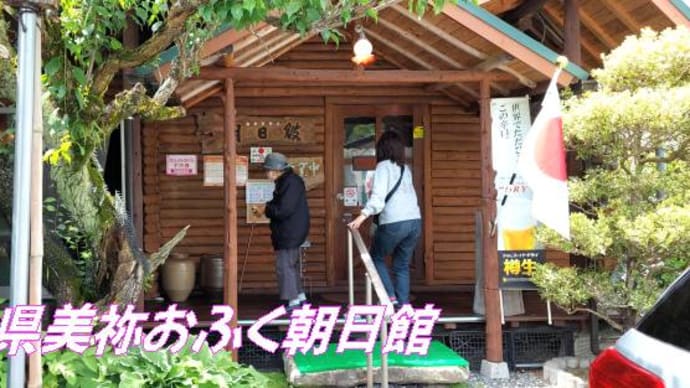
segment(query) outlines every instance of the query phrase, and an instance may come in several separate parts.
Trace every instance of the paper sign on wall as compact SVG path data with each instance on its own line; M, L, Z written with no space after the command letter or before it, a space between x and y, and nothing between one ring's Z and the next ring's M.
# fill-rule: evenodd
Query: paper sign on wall
M243 155L236 155L236 186L241 187L245 186L247 182L248 178L248 165L249 167L248 157Z
M252 164L260 164L264 163L265 158L268 154L272 153L272 147L250 147L250 159Z
M166 174L176 176L193 176L197 174L197 155L176 155L172 154L170 155L166 155Z
M224 176L223 155L204 155L203 161L204 165L204 186L223 186L224 182ZM248 176L248 157L243 155L237 155L235 167L236 175L236 186L240 187L245 186Z
M263 214L266 202L270 201L273 196L273 192L275 187L273 182L269 180L247 180L246 185L246 215L247 223L268 223L269 219Z
M356 186L353 186L349 187L344 187L343 192L344 206L348 207L352 207L357 206L359 201L358 190Z
M424 138L424 127L420 126L416 126L413 130L413 138L416 139L420 139Z
M204 155L203 159L204 179L204 186L223 186L224 169L223 162L223 155Z

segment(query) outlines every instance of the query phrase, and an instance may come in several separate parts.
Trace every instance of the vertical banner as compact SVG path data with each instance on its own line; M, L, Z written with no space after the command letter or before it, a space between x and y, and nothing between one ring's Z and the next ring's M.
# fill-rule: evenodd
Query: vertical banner
M497 246L499 257L500 284L502 288L513 288L517 289L532 288L528 280L533 271L533 263L543 262L544 254L539 248L536 238L536 221L531 214L532 194L525 181L517 172L517 165L524 140L531 125L529 102L528 97L518 97L516 98L496 98L491 100L492 136L492 164L496 172L495 185L497 196Z

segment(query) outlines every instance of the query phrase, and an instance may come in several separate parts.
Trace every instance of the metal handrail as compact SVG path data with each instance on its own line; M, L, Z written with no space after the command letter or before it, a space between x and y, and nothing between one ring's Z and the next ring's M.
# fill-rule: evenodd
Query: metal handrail
M387 316L392 315L391 311L393 306L371 257L369 251L364 242L359 231L348 227L349 233L348 233L350 241L354 241L354 244L359 252L360 256L373 287L374 290L381 304L391 308L387 309ZM354 303L353 297L354 293L354 266L352 258L352 250L349 249L348 272L349 288L351 297L350 304ZM349 242L347 246L351 246Z
M353 242L359 252L359 254L366 271L365 275L366 279L366 301L367 305L372 305L372 286L381 304L386 306L380 334L381 344L380 348L381 352L381 388L388 388L388 369L387 354L383 351L385 342L387 339L387 326L389 318L394 312L393 306L389 296L375 267L369 252L363 240L359 231L348 226L348 277L350 301L350 306L354 305L354 263L352 246ZM373 353L367 354L367 388L373 388ZM366 318L369 321L371 317Z

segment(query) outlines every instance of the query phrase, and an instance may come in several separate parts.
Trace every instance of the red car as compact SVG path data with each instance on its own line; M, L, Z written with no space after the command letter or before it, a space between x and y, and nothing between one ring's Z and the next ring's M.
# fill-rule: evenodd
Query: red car
M614 346L603 351L591 364L589 383L591 388L606 388L610 387L631 388L671 388L690 387L690 269L688 269L673 282L662 295L649 313L644 316L635 328L629 330L618 340Z

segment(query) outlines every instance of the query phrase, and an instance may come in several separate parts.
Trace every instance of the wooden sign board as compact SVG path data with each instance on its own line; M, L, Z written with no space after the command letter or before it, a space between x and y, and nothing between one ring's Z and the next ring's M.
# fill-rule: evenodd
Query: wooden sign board
M309 144L315 142L315 132L316 118L310 117L269 117L237 116L237 127L239 130L239 144L268 144L273 145L278 144L282 145L293 144Z
M248 224L259 223L269 223L270 221L264 214L265 204L273 198L274 184L271 180L260 180L252 179L246 181L246 219Z
M307 190L310 190L324 183L325 177L322 157L294 157L292 158L288 158L288 163L292 166L294 171L303 178Z
M318 118L314 117L302 117L238 116L235 131L236 140L238 144L275 144L279 145L298 144L315 144L315 129ZM194 115L196 127L195 134L201 138L202 154L222 153L224 146L224 119L222 113L204 112Z

